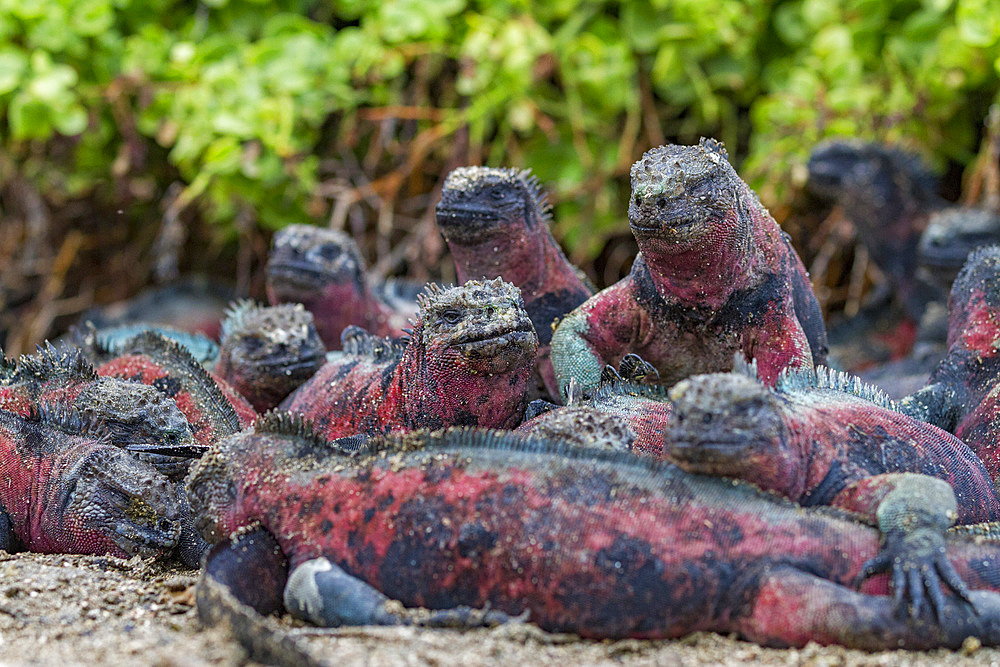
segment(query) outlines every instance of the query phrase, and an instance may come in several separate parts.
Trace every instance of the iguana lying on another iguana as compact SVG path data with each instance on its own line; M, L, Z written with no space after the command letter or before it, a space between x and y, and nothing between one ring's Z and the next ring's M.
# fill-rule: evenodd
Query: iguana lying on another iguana
M616 365L626 353L637 353L658 370L662 382L670 385L692 374L730 370L734 352L741 352L747 360L756 359L764 382L773 383L785 367L809 367L826 359L826 335L821 313L804 268L787 238L751 190L734 171L721 144L704 138L698 146L663 146L650 150L631 168L632 194L628 213L630 227L641 249L629 276L591 298L563 319L552 337L552 363L563 395L574 378L584 390L595 387L606 364Z
M444 288L430 285L420 299L420 313L408 339L384 340L353 328L344 333L344 351L330 354L327 364L282 403L282 408L309 417L327 437L460 425L512 428L522 421L534 362L536 336L516 287L497 279L490 281L471 281L458 287Z
M768 645L840 644L869 649L956 646L971 634L990 644L1000 642L1000 595L970 589L1000 590L1000 544L959 536L942 537L944 526L925 526L922 534L935 534L942 551L928 551L912 540L886 560L877 531L834 511L812 511L740 483L687 474L675 467L616 452L594 451L510 433L468 430L388 436L365 443L327 443L296 417L272 412L251 430L227 439L198 463L188 480L188 493L205 538L218 545L209 556L198 594L202 617L218 618L218 590L264 613L285 607L295 615L319 624L492 624L523 613L542 628L594 637L677 637L700 629L731 633ZM857 593L856 581L884 567L892 571L896 599L889 597L886 578L874 577ZM912 597L911 614L897 614L901 600ZM932 479L938 498L947 497L948 485ZM956 594L942 593L939 578ZM255 586L246 586L246 573L252 573ZM931 605L921 605L926 586Z

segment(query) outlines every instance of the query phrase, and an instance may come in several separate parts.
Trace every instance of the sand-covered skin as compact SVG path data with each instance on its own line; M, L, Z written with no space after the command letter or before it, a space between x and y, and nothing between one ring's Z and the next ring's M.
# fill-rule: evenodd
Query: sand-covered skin
M8 555L0 550L0 665L38 664L66 666L100 664L169 666L234 665L247 664L244 652L220 629L202 629L193 607L196 572L135 559L31 554ZM283 618L282 625L304 639L311 652L335 664L436 665L538 664L545 665L620 664L714 665L751 662L772 665L895 665L1000 664L1000 649L978 649L970 657L954 651L865 653L834 647L809 646L799 650L767 649L714 634L700 633L679 641L585 641L569 636L547 634L528 624L465 633L407 628L350 628L330 631L304 628Z

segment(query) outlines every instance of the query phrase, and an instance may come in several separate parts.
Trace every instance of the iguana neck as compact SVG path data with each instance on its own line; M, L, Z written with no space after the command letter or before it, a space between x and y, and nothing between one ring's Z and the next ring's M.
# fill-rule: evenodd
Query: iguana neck
M483 278L493 279L499 277L520 287L526 302L530 299L529 295L538 287L546 284L546 274L558 265L552 261L554 253L560 252L554 241L546 243L551 237L546 228L539 225L533 230L526 224L505 226L501 232L483 241L469 245L449 244L456 264L458 282L463 283L469 280Z

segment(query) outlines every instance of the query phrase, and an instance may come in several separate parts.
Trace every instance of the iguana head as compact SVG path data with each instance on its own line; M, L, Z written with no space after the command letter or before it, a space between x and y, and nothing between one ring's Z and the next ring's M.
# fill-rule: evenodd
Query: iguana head
M918 247L919 258L922 265L930 269L928 273L931 278L947 285L953 284L957 274L971 253L979 247L1000 242L1000 215L987 209L966 207L944 209L931 215Z
M490 281L470 281L458 287L444 288L429 286L419 299L420 317L414 328L413 337L418 338L428 360L482 373L504 373L512 368L532 364L537 346L537 338L532 324L528 316L518 288L498 278Z
M115 377L103 377L88 385L76 398L76 407L85 414L91 415L102 422L110 433L114 444L127 449L131 444L158 445L173 447L193 445L193 435L190 425L174 401L152 386Z
M674 407L665 432L665 455L680 467L690 472L742 479L763 488L790 495L795 492L795 484L800 483L801 462L788 442L787 433L780 410L780 397L757 380L738 373L715 373L690 377L674 386L670 393Z
M641 248L646 243L654 242L665 251L671 246L679 251L713 234L718 235L725 226L734 224L733 218L738 206L738 177L728 161L724 147L717 141L703 138L697 146L667 145L648 150L631 168L632 194L628 211L629 224Z
M454 169L447 177L436 210L437 223L449 244L472 245L506 235L517 234L521 236L527 231L545 229L549 218L549 204L536 178L527 170L473 166Z
M250 301L242 301L230 308L223 323L220 354L216 369L219 375L247 398L258 412L263 412L275 406L287 395L315 373L325 361L325 348L315 327L312 314L300 304L284 304L267 307L258 306Z
M310 295L331 285L350 286L359 291L363 289L365 278L365 263L356 244L350 236L340 231L295 223L275 233L266 268L267 291L272 303L285 302L304 302L303 295Z
M56 548L65 547L76 553L115 553L126 556L159 557L170 553L180 540L182 511L178 501L176 487L151 467L116 447L91 441L82 446L71 448L58 482L54 487L56 492L42 512L36 530L47 537Z
M822 143L812 153L808 162L808 188L815 194L843 205L852 221L864 229L873 231L889 223L884 217L886 212L893 215L903 215L905 200L912 199L923 202L931 202L937 197L933 175L916 155L891 147L865 141L837 139Z

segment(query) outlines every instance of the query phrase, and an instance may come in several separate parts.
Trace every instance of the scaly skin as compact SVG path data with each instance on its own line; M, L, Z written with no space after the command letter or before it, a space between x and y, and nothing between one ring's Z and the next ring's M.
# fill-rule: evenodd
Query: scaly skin
M284 398L314 374L324 364L326 351L314 325L313 316L300 304L285 304L268 307L256 306L252 301L241 301L229 310L222 326L221 348L215 373L246 398L259 414L277 406Z
M281 408L306 416L315 422L327 437L460 425L513 428L523 419L537 341L517 288L498 279L484 282L472 281L455 288L430 287L420 299L420 312L408 341L389 341L376 338L355 329L344 332L345 352L331 355L325 366L283 402Z
M5 372L0 373L0 407L27 416L44 404L57 405L65 409L73 409L102 422L109 433L112 444L130 450L139 445L146 454L154 454L157 449L177 451L194 448L191 428L175 403L154 388L117 378L100 377L78 349L59 350L48 344L34 355L21 357L17 362L5 361Z
M868 580L860 594L851 589L867 562L880 556L879 532L845 517L811 511L738 483L687 474L673 466L644 461L628 454L572 448L515 434L471 430L389 437L352 456L272 414L252 431L229 438L200 462L188 480L189 496L207 540L218 543L247 532L274 545L263 560L281 566L272 549L285 557L291 574L283 595L287 606L303 617L347 623L412 623L377 591L398 599L403 605L443 610L473 605L515 615L525 611L543 629L592 637L677 637L700 629L734 634L769 645L839 644L870 649L959 645L969 633L995 644L1000 610L997 595L972 592L978 614L956 597L937 597L937 623L926 608L915 620L896 614L884 577ZM996 590L1000 583L1000 545L952 536L947 540L947 559L972 588ZM234 594L245 597L244 586L236 580Z
M416 314L416 304L407 304L398 298L391 302L383 297L378 285L369 284L366 274L366 265L353 239L339 231L306 225L289 225L275 234L267 265L267 296L272 305L288 302L301 303L313 314L317 331L328 349L339 350L341 333L349 326L358 326L377 336L400 337L408 326L408 319Z
M730 165L721 144L704 138L698 146L663 146L649 151L632 168L632 195L628 220L641 250L628 277L591 298L562 320L552 338L552 362L563 394L574 377L583 389L595 387L605 364L615 365L630 351L638 354L658 370L662 382L670 385L690 375L732 369L733 352L741 352L746 359L756 359L763 379L771 384L785 367L806 367L825 358L825 333L820 312L803 266L782 231Z
M246 400L221 379L212 376L181 346L153 332L146 332L136 337L121 347L119 356L108 361L96 369L100 376L123 378L152 386L174 401L191 426L196 444L211 447L217 440L237 432L254 421L256 413Z
M620 366L621 374L610 366L605 368L600 382L593 395L562 407L555 407L526 421L514 430L545 438L628 451L658 459L662 457L664 445L663 434L673 409L668 389L660 385L643 383L644 377L651 367L635 355L627 355Z
M808 371L780 378L778 391L764 386L756 379L740 373L700 375L677 384L671 391L675 409L665 433L665 456L690 472L736 478L779 493L805 506L821 505L856 506L859 485L867 495L880 478L895 487L899 473L918 473L950 483L957 501L957 521L963 524L1000 520L1000 504L990 476L980 460L963 442L942 430L898 412L884 394L845 375L818 368L819 380ZM936 516L945 508L933 506L928 511Z
M85 321L83 325L71 327L70 332L56 341L56 346L67 346L79 348L92 364L99 365L118 355L120 348L136 336L147 331L153 331L182 345L201 363L207 367L212 367L216 363L219 353L219 343L202 334L189 332L167 326L140 322L106 326L99 329L90 321Z
M539 382L550 396L558 397L558 387L549 357L552 331L557 321L592 296L595 290L578 269L568 261L549 229L551 209L539 183L529 170L480 167L462 167L452 171L446 179L436 211L437 222L448 244L456 265L457 277L460 282L481 278L502 278L519 288L539 340L536 365Z
M0 548L11 552L19 548L46 553L108 554L123 557L135 555L163 557L170 553L179 542L181 530L181 511L172 485L158 472L111 444L92 419L72 411L46 408L26 416L0 409Z
M952 287L949 308L948 353L934 371L926 387L901 401L901 410L952 432L969 446L983 461L992 478L1000 484L1000 395L1000 260L1000 246L989 246L976 251L969 258Z

